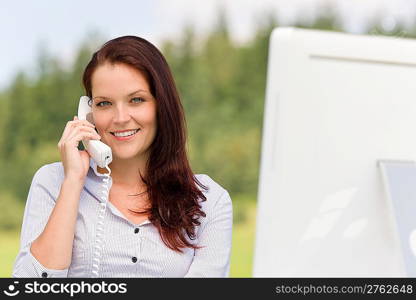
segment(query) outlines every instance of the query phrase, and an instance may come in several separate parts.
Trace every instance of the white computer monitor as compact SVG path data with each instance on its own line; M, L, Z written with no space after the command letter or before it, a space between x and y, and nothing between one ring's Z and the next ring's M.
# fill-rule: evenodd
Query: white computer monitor
M386 194L377 161L384 160L414 161L416 157L416 41L402 38L369 36L288 28L277 28L272 33L270 42L261 159L253 272L253 277L385 277L408 276L397 220L399 215ZM408 227L416 224L416 205L413 214L406 213ZM407 203L416 203L416 198Z

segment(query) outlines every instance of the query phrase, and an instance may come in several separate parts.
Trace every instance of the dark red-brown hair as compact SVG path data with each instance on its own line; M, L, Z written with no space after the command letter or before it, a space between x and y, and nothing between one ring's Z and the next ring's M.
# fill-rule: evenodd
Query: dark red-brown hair
M123 36L108 41L94 54L84 70L83 83L87 96L92 97L92 76L96 68L105 63L115 64L120 63L128 65L140 71L147 80L152 94L156 100L157 114L157 131L153 142L150 147L149 159L147 165L146 174L141 178L147 186L148 195L152 206L144 212L149 213L149 219L157 228L164 243L170 248L181 253L181 248L200 248L190 241L196 238L196 226L200 224L200 217L206 217L199 202L207 199L198 186L207 191L207 188L198 181L191 170L186 151L186 140L187 134L184 112L174 80L167 62L162 54L153 44L142 38L134 36ZM189 236L189 241L185 235Z

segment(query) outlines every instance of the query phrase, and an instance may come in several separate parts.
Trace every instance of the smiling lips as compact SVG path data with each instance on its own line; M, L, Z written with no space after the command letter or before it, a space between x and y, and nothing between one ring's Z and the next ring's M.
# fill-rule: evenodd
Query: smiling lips
M109 132L118 140L128 140L132 138L140 129L136 129L132 130L129 130L113 132Z

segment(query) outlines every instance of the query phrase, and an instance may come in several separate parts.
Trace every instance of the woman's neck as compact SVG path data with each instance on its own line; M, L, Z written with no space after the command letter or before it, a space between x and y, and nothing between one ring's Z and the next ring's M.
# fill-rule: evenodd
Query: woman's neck
M111 170L111 175L113 184L123 186L137 186L139 183L139 187L144 185L139 175L145 176L146 172L146 163L145 159L136 158L127 160L125 159L121 159L113 158L113 161L108 165ZM98 172L103 174L107 173L107 170L99 167L97 167Z

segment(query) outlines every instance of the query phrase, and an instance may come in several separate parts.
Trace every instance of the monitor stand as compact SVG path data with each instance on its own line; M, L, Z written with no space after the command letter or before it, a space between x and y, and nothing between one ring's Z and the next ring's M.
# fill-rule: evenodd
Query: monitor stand
M408 277L416 277L416 161L386 160L378 160L377 164L381 173L386 196L394 214L394 221L398 235L400 239L400 244L403 256L403 261L405 265L406 271Z

